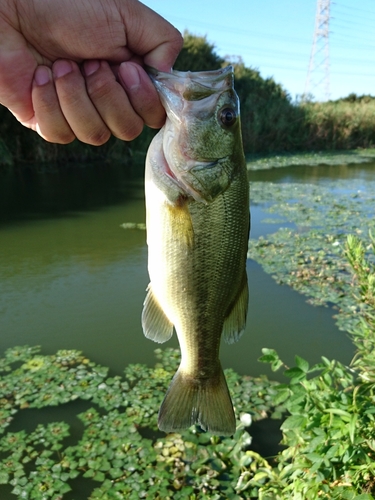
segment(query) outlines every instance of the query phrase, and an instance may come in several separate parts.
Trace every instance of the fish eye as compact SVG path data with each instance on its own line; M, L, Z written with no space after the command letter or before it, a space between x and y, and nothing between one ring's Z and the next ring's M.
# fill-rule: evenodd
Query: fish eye
M237 115L234 109L228 107L223 109L219 112L219 118L221 122L224 126L229 127L233 125L236 121L237 117Z

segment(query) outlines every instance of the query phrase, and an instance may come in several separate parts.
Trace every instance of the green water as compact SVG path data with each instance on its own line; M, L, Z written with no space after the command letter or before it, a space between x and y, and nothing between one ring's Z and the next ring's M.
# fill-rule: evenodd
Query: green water
M120 374L128 363L154 364L153 350L159 346L144 338L140 323L140 317L147 284L147 252L144 230L124 230L120 225L125 222L144 222L145 215L142 171L124 166L98 165L71 168L61 172L50 171L3 174L0 178L0 353L12 345L42 345L44 353L53 353L60 349L80 349L89 357ZM276 348L282 358L291 364L296 353L314 363L323 355L347 362L352 358L353 348L345 333L338 330L332 318L333 309L309 306L304 297L285 286L280 286L254 262L248 261L250 295L247 328L241 340L235 345L222 345L221 356L224 367L231 367L243 374L256 375L267 372L267 366L257 362L262 347ZM364 164L355 166L313 167L302 166L253 172L250 180L280 182L311 182L322 183L326 180L360 178L366 183L366 179L375 179L374 166ZM276 225L260 222L267 216L260 205L252 207L252 238L277 230ZM167 344L178 346L176 337Z

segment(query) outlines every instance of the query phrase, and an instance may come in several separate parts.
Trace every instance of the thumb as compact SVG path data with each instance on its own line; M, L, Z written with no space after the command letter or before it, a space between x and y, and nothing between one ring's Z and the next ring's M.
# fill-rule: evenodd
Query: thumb
M145 64L161 71L169 72L173 65L183 45L183 39L181 33L173 26L161 16L138 1L133 3L128 1L126 6L131 7L131 13L124 13L123 20L126 27L127 39L127 45L132 52L137 55L142 57Z
M0 29L5 35L0 38L0 103L9 108L19 121L24 122L31 120L34 114L31 98L31 90L33 75L37 65L37 61L32 56L28 50L24 38L15 30L0 21Z

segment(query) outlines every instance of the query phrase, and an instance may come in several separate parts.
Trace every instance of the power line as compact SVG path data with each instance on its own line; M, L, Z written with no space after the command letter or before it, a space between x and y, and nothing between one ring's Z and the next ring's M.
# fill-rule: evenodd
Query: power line
M335 3L335 14L334 19L348 16L350 20L354 18L367 21L368 22L374 22L375 20L375 11L373 17L370 15L356 14L344 12L340 12L340 7L341 9L342 5L338 3Z
M342 8L358 12L363 12L367 14L373 14L375 17L375 11L373 10L368 10L355 7L345 5L341 3L337 3L338 6Z
M247 37L254 36L263 38L279 40L302 43L307 41L305 39L298 37L285 36L281 35L277 35L270 33L261 32L253 30L232 28L227 26L212 23L202 22L195 20L177 17L172 15L168 18L174 22L176 21L185 23L186 27L189 23L190 26L200 26L206 28L210 28L221 33L230 33L246 35ZM192 28L188 28L189 31Z

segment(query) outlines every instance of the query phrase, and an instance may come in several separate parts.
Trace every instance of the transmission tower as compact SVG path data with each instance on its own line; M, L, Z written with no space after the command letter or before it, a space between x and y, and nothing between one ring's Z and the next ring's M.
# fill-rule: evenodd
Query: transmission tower
M308 99L309 93L320 92L324 89L324 96L327 101L330 95L330 76L329 72L330 68L329 53L329 32L330 10L330 0L317 0L317 6L313 41L308 70L305 86L304 96Z

